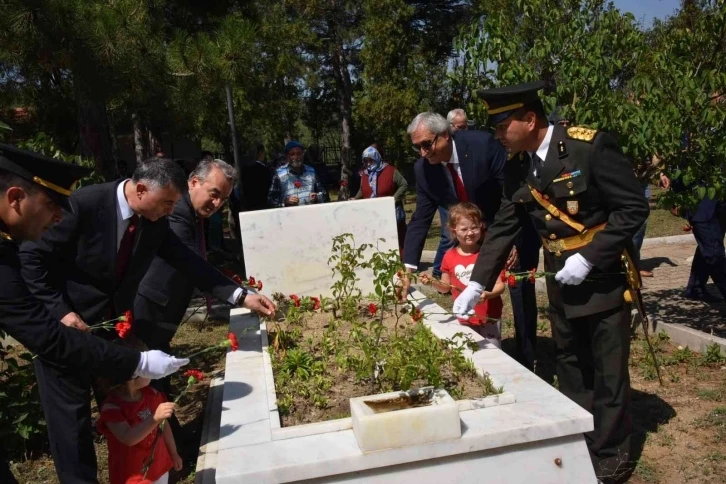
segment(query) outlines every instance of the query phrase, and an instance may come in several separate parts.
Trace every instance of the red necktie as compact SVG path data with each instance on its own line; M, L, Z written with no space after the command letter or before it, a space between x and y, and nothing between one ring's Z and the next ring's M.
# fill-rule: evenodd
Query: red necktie
M204 221L202 217L197 217L198 231L198 245L201 255L204 260L207 260L206 246L205 239ZM205 301L207 310L207 315L211 315L212 308L211 299L208 295L204 294Z
M135 236L135 234L139 219L138 215L134 214L131 218L128 226L121 240L117 254L116 265L116 281L118 285L121 282L124 276L132 254Z
M462 180L454 167L452 163L445 163L451 175L454 184L456 195L460 203L461 202L468 202L468 196Z

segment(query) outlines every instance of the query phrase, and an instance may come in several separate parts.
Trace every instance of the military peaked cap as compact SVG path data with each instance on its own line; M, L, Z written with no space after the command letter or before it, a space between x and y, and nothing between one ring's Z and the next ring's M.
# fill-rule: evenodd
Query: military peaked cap
M91 170L87 168L62 161L34 152L17 148L6 144L0 144L0 171L5 171L16 175L40 186L66 210L72 211L68 199L77 180L90 174Z
M478 91L478 95L484 102L487 108L489 117L487 123L488 125L493 126L503 121L511 115L516 110L523 107L532 102L539 100L537 92L546 86L545 81L535 81L537 82L526 83L510 86L498 88L482 90Z

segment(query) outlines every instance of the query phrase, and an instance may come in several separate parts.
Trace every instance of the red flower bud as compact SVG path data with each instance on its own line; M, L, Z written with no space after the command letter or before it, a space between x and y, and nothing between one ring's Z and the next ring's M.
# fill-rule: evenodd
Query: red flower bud
M536 272L534 268L530 270L529 277L529 282L533 284L536 282Z
M133 314L131 310L127 310L124 314L124 319L122 320L129 324L129 327L133 326L134 320Z
M256 285L256 281L254 277L249 277L248 281L248 285L251 287L255 287Z
M420 310L421 309L416 308L412 313L411 315L414 322L417 322L422 319L423 316Z
M516 286L517 280L516 282L516 277L512 274L510 274L507 279L507 283L510 288Z
M313 303L313 310L317 310L320 309L321 305L321 302L319 298L315 297L312 297L310 298Z
M294 186L299 189L302 185L301 181L297 180L295 181L294 182Z
M502 272L500 278L502 282L507 282L507 276L505 272Z
M263 285L262 281L257 281L257 290L262 290L263 286Z
M190 369L186 371L185 370L184 376L188 378L189 379L195 379L190 383L198 382L196 381L201 381L204 379L204 375L202 371L194 369Z
M232 350L233 351L237 351L239 347L239 344L237 339L234 333L229 333L228 336L229 346Z
M371 302L368 306L368 310L371 316L375 315L378 309L376 304L372 303Z
M127 334L129 333L131 329L131 325L129 323L125 322L120 322L115 325L115 329L117 333L120 338L126 338Z

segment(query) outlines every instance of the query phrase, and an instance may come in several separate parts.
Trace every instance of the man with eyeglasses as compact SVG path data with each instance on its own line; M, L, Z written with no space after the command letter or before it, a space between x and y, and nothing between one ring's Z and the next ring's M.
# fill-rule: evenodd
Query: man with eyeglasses
M468 129L468 121L466 113L463 109L458 108L450 110L447 116L447 120L451 127L452 132L459 131L459 130L464 131Z
M414 166L417 193L416 208L409 224L404 247L404 263L411 272L417 269L425 241L436 211L461 202L472 202L482 210L485 224L492 223L501 203L502 187L507 156L505 151L489 132L458 130L452 133L449 122L438 113L426 112L418 115L407 128L413 144L413 150L421 156ZM516 359L530 370L534 370L537 312L535 288L530 284L519 284L510 289L514 315L517 345ZM531 233L523 233L517 244L517 250L513 250L506 265L515 271L525 271L538 266L539 240L532 228ZM408 278L403 277L404 297L410 285ZM442 219L442 230L446 230L446 219ZM440 277L440 271L433 276ZM519 262L516 256L519 252Z
M623 259L632 255L632 238L648 217L649 208L629 161L609 134L582 127L564 127L549 124L537 91L545 87L544 81L481 91L479 95L487 104L490 125L495 127L495 135L511 155L507 165L501 209L490 226L467 287L455 301L454 312L465 319L484 290L491 290L523 224L533 221L544 246L550 319L556 350L556 368L560 392L594 415L594 431L584 434L596 474L603 479L625 469L631 457L630 385L628 367L630 340L630 306L625 300L634 296L628 290ZM637 281L638 274L632 263L627 266L628 276Z

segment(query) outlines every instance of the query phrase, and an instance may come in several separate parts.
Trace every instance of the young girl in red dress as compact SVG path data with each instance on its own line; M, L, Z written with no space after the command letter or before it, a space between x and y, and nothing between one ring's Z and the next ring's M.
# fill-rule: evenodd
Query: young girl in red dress
M441 280L437 281L424 274L420 279L422 283L431 285L442 294L451 291L454 301L469 282L472 271L480 250L479 242L484 237L484 229L482 221L482 213L476 205L467 202L457 204L449 208L448 228L459 243L444 255L441 267ZM500 296L504 291L505 285L499 277L492 291L483 293L479 303L474 307L475 314L467 321L460 320L461 324L469 325L476 332L498 347L501 347L501 319L503 304Z
M162 433L155 446L153 460L144 478L144 466L148 461L160 423L171 417L176 407L175 403L168 402L164 394L150 387L150 379L137 377L111 389L108 396L102 403L97 429L107 437L110 484L167 484L170 469L181 470L183 463L177 451L176 445L169 424L165 424ZM132 346L124 341L126 345Z

